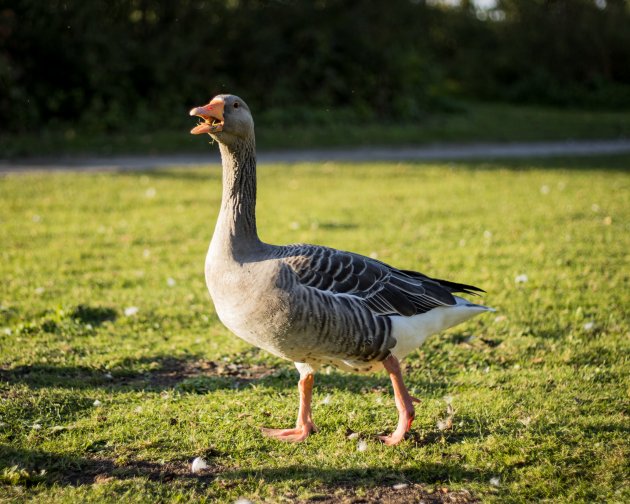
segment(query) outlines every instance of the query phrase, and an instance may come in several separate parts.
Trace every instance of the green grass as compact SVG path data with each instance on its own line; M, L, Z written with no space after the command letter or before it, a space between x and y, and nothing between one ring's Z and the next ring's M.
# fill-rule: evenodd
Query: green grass
M626 111L591 111L497 104L468 103L459 106L452 112L431 113L416 122L400 123L387 119L358 121L356 114L340 111L276 111L257 115L257 138L259 149L309 148L374 145L412 145L441 142L494 142L626 138L630 137L630 113ZM115 154L144 153L201 152L208 147L187 133L195 123L188 117L184 106L171 125L153 124L146 128L131 124L122 132L98 133L79 124L47 126L21 135L6 135L0 139L0 158L35 156L95 154L106 155Z
M258 426L289 427L297 416L297 374L290 364L258 351L231 335L218 321L204 287L203 262L220 202L219 167L138 173L21 175L0 177L0 500L47 502L234 502L240 495L256 502L349 501L353 500L411 502L423 496L427 502L628 502L629 423L628 414L630 191L629 156L603 158L461 164L286 165L260 168L259 229L264 240L276 243L311 241L375 256L398 266L481 286L489 292L482 300L498 310L432 338L405 361L407 385L421 401L410 437L394 448L381 445L373 436L396 426L396 411L386 375L357 376L334 371L317 374L313 417L321 430L302 444L292 446L261 437ZM211 467L203 475L190 475L190 461L197 456L204 456ZM453 429L440 431L436 422L445 419L448 399L454 408ZM357 431L368 446L363 452L347 433ZM518 275L527 275L528 282L515 283Z

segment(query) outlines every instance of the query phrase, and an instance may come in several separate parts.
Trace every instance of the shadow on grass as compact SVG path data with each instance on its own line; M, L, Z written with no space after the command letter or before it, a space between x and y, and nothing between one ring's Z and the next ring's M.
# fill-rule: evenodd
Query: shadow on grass
M206 360L197 355L192 355L184 358L176 358L165 356L149 356L136 359L122 359L115 368L108 370L82 366L71 366L48 364L33 364L0 369L0 380L10 383L22 383L33 389L56 387L78 389L105 388L111 390L141 390L158 391L176 389L186 392L203 393L220 389L240 388L254 382L277 388L294 385L284 378L286 371L282 368L269 367L255 364L231 364Z
M222 472L220 477L239 481L245 479L262 479L267 483L286 481L294 481L298 483L312 483L324 485L332 484L352 488L361 486L390 485L403 480L414 483L432 484L440 482L457 482L486 481L491 476L489 472L454 462L447 461L442 463L428 462L412 468L393 469L385 467L381 468L321 468L313 466L291 465L285 467L273 468L245 469Z
M118 315L116 310L110 307L94 306L79 304L73 310L70 314L71 318L75 319L84 324L90 324L93 326L98 326L103 324L108 321L115 321Z
M95 483L104 483L110 480L143 477L153 481L168 481L178 478L201 479L210 480L214 478L212 474L199 477L190 472L188 461L166 463L162 464L148 461L128 461L118 464L112 459L96 456L92 458L55 453L38 450L26 449L0 445L0 464L6 468L0 477L0 483L31 486L36 485L50 486L55 485L77 486Z
M185 393L203 394L219 390L243 389L253 385L260 389L270 389L278 391L297 388L298 372L289 365L268 365L252 362L247 351L244 358L239 355L231 357L227 362L207 360L196 354L181 359L165 356L149 356L136 359L124 359L111 371L83 366L69 366L49 364L22 365L11 368L0 368L0 380L12 384L22 383L32 389L59 388L83 389L103 388L114 391L156 391L173 390ZM390 391L390 381L384 373L361 375L349 374L334 371L328 374L317 373L315 386L321 392L335 389L357 393L366 393L372 391ZM408 380L408 385L415 388L423 395L441 397L449 388L448 376L444 376L444 380Z
M89 457L56 453L33 449L19 448L0 445L0 461L6 469L3 473L1 483L27 486L42 485L77 486L136 478L145 478L151 481L166 482L174 480L191 484L206 484L219 478L221 486L235 486L247 481L263 481L268 484L283 482L293 482L297 485L307 484L322 487L335 486L349 489L382 485L390 486L402 480L409 483L430 484L449 482L487 481L491 474L486 470L472 467L456 461L429 462L410 468L395 469L386 467L348 468L325 468L301 465L287 465L283 467L243 469L229 469L220 464L221 453L211 450L202 456L208 461L209 470L193 475L190 470L190 459L162 463L140 460L117 461L104 457Z

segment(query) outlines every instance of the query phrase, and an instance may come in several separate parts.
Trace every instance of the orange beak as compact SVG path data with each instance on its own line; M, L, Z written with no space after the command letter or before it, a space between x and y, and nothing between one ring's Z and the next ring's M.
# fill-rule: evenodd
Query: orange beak
M189 113L192 116L199 116L203 121L193 128L190 133L193 134L214 133L222 131L224 123L224 109L225 103L222 98L214 98L206 105L191 109Z

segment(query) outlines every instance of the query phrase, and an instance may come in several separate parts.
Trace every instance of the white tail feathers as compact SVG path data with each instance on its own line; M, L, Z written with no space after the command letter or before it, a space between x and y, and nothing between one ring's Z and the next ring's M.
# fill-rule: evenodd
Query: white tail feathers
M422 345L429 336L459 324L475 316L488 311L496 311L492 308L475 304L465 299L455 296L457 304L452 306L437 307L425 313L409 317L395 316L390 317L392 324L392 335L398 341L391 351L396 358L401 359Z

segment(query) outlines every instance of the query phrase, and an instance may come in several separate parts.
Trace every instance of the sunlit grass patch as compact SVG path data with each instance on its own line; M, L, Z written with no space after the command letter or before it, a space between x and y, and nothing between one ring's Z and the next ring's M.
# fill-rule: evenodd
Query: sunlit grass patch
M260 436L259 426L284 427L294 422L297 409L296 373L290 364L258 351L231 335L219 322L204 287L203 262L220 202L219 167L139 173L26 175L0 178L1 289L0 294L0 496L8 499L59 502L131 500L142 501L234 501L241 496L256 501L337 500L355 498L469 502L628 501L628 305L629 157L571 160L447 164L286 165L260 168L259 177L259 228L262 238L272 243L314 242L363 253L405 268L478 285L489 292L482 300L498 310L433 338L404 362L411 392L422 399L410 437L393 449L376 442L376 434L393 429L397 418L386 375L355 376L331 370L316 375L313 418L321 430L301 445L283 445ZM209 466L192 475L190 464L198 456Z

